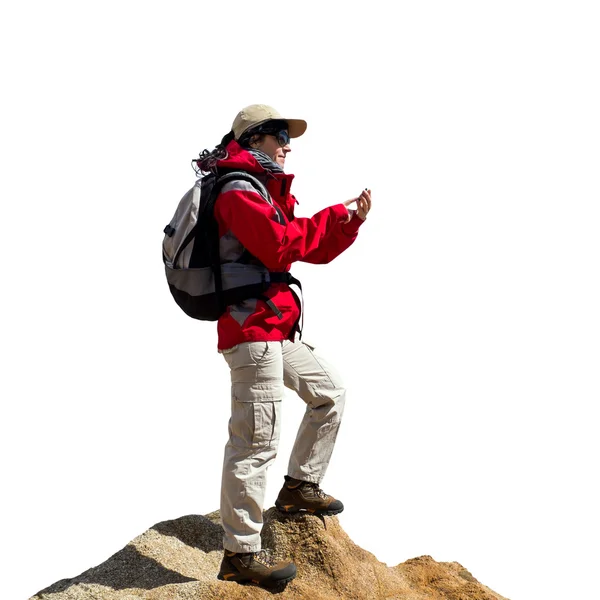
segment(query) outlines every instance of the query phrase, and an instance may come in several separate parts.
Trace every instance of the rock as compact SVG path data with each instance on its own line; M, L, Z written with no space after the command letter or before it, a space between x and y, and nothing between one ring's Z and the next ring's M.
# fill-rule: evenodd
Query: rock
M459 563L439 563L429 556L414 558L394 567L389 567L352 542L341 527L337 517L320 517L304 514L284 515L272 508L264 513L265 523L262 533L263 547L272 548L277 558L293 559L298 568L298 576L282 590L270 591L258 587L218 581L216 577L222 556L222 532L217 511L204 516L190 515L157 524L136 538L102 564L86 571L75 578L62 580L37 593L31 600L225 600L276 598L286 600L507 600L480 583Z

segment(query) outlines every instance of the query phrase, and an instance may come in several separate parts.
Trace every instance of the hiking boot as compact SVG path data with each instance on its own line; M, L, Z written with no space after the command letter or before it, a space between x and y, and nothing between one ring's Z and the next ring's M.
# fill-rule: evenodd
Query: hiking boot
M285 513L296 513L300 511L306 511L312 514L321 515L334 515L343 511L344 507L342 502L323 492L317 483L304 481L292 478L286 475L284 485L281 490L275 503L276 508Z
M231 581L239 583L254 583L258 585L268 586L287 583L296 577L297 571L295 563L282 561L278 562L274 561L269 550L264 549L254 553L237 553L225 550L223 558L217 578L224 581Z

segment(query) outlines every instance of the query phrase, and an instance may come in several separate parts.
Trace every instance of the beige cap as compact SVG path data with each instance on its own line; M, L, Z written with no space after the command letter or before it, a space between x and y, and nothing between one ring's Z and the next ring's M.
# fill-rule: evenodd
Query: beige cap
M239 112L234 121L232 127L236 141L240 138L242 134L250 128L258 125L270 120L285 120L288 124L288 131L290 138L295 138L299 137L306 131L307 125L306 121L295 119L289 119L282 116L273 108L267 105L261 104L254 104L244 108Z

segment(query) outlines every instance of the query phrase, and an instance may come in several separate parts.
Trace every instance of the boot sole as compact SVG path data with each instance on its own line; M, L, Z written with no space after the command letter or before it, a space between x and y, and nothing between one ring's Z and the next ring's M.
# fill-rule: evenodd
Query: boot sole
M340 513L344 510L343 508L336 510L323 510L311 509L295 507L286 508L276 501L274 506L281 512L288 514L296 514L300 512L304 512L310 514L321 516L332 516L336 515Z
M276 580L265 580L261 582L257 580L241 576L235 576L227 579L220 574L216 575L218 580L229 582L233 582L237 583L241 585L256 585L262 587L273 587L287 584L297 577L295 575L282 579Z

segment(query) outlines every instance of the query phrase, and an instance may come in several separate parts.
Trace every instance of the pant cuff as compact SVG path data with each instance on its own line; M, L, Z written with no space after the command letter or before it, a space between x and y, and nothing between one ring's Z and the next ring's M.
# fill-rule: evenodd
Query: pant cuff
M299 472L292 472L288 473L288 476L299 480L315 483L320 484L322 477L315 475L308 475L304 473L297 471Z
M242 553L257 552L261 550L261 543L248 545L249 544L240 544L234 541L224 541L223 544L224 549L231 552Z

